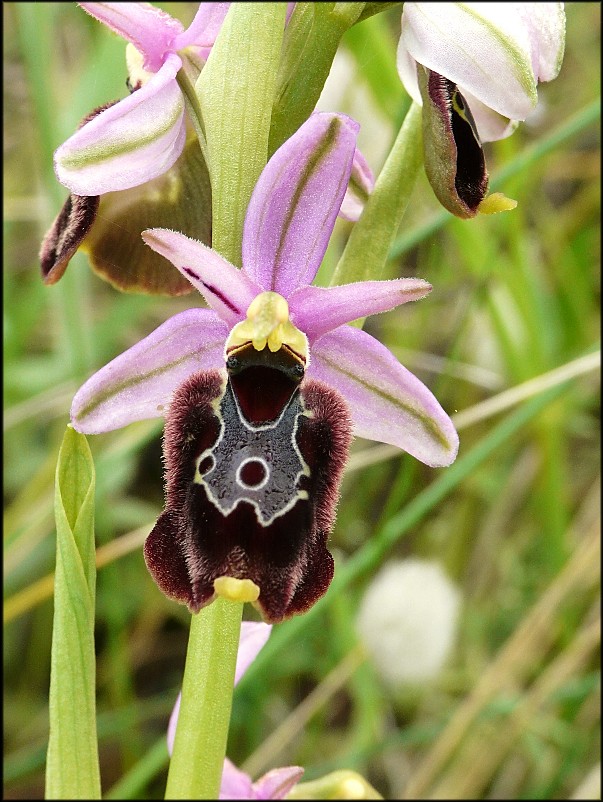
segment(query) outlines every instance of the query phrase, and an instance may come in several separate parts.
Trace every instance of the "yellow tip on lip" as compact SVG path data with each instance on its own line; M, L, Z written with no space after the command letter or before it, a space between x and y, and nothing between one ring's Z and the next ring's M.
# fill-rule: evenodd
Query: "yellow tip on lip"
M214 580L214 589L217 595L234 602L256 602L260 594L260 589L251 579L238 579L233 577L223 576Z
M496 192L485 197L476 209L481 214L495 214L504 211L512 210L517 207L517 201L516 201L505 196L502 193Z

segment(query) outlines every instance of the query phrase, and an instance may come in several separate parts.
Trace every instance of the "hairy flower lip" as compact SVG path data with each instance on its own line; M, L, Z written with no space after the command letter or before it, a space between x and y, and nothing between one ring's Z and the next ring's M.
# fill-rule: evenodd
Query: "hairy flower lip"
M193 374L175 391L166 419L163 447L166 474L165 509L144 543L145 564L162 592L169 598L187 605L192 614L212 603L224 587L234 584L236 591L258 589L260 595L247 597L268 623L277 623L305 611L327 592L334 572L334 563L326 542L334 523L339 487L351 439L351 422L346 403L337 391L319 382L291 377L278 355L271 355L265 366L230 374L227 382L218 370ZM262 479L245 480L241 470L250 462L261 468Z

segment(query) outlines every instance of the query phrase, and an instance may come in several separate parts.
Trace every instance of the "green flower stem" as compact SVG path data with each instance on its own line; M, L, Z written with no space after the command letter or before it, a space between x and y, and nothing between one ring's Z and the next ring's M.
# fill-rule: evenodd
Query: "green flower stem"
M380 173L360 219L354 226L341 258L334 272L331 284L335 285L381 278L391 247L408 204L422 160L421 108L414 102L407 114L384 166Z
M301 126L314 110L328 76L341 39L346 30L354 24L364 9L365 3L323 3L297 2L286 29L278 72L274 106L272 113L268 152L270 156Z
M241 266L241 248L244 219L253 189L268 159L268 139L285 21L286 3L242 3L232 3L206 64L194 87L202 114L207 144L207 160L212 184L212 247L233 264Z
M207 145L203 120L200 104L196 94L194 85L200 72L198 68L190 58L184 54L180 54L183 61L183 68L177 72L176 79L179 86L182 91L187 112L191 121L201 149L204 158L207 164L208 155L207 152Z
M218 799L226 747L231 707L243 604L219 598L192 618L182 692L180 711L165 795L166 799Z

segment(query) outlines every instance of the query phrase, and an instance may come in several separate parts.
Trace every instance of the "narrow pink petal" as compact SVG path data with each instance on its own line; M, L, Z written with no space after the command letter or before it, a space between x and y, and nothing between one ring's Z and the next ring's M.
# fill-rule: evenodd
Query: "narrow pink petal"
M362 213L365 204L374 187L374 175L363 154L356 148L354 156L351 177L339 213L339 217L353 222L357 221Z
M202 47L211 47L214 43L231 3L201 2L191 25L182 33L177 36L174 42L174 49L179 50L190 45Z
M71 421L76 430L86 434L94 434L114 430L135 421L162 416L170 402L173 391L192 373L203 370L218 369L224 367L223 350L229 328L210 310L194 308L175 315L142 340L113 360L90 378L79 390L74 397L71 410Z
M216 251L199 242L179 233L165 229L156 228L147 230L142 233L143 240L154 250L172 262L178 269L204 297L206 301L223 321L231 327L245 318L245 314L250 303L262 290L239 269L228 262Z
M144 68L155 73L161 67L166 55L172 48L173 41L183 30L182 24L170 15L149 3L141 2L92 3L82 2L80 6L91 15L106 25L112 30L134 45L145 57Z
M265 774L253 784L255 793L254 798L260 800L277 800L284 799L291 790L300 780L304 772L303 768L296 766L290 766L271 770Z
M468 90L485 104L507 117L520 120L525 119L536 103L536 80L532 66L531 44L529 34L514 4L492 3L437 3L405 3L403 11L401 41L408 52L416 61Z
M239 769L226 757L224 763L220 789L219 798L225 800L246 800L260 798L255 795L252 781L249 775Z
M311 286L303 287L293 293L288 300L293 323L307 335L311 343L327 332L353 320L373 314L388 311L404 303L425 297L432 289L430 284L420 279L406 278L388 281L369 281L325 288Z
M86 196L101 195L111 191L125 190L144 183L163 174L173 165L183 149L186 135L182 94L174 77L182 65L179 56L171 55L157 74L146 84L130 95L94 117L58 148L55 154L55 169L58 179L74 193Z
M323 258L350 176L359 125L345 114L315 113L274 154L264 169L254 190L246 216L243 239L243 264L245 272L266 290L273 290L287 297L296 287L311 283Z
M272 626L262 622L255 622L243 621L241 627L241 631L236 664L234 684L237 684L249 666L257 656L267 641L271 632Z
M458 436L452 422L433 395L424 384L398 362L390 351L373 337L359 329L344 326L323 336L313 347L308 376L323 381L341 392L350 407L356 435L397 446L426 464L435 467L448 465L455 459L458 448Z

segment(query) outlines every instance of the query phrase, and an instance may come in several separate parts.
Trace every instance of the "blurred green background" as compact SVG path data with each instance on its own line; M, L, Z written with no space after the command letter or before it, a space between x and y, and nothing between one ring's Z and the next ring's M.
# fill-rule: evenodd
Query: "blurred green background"
M235 694L228 756L256 774L278 765L302 764L308 780L340 767L358 770L387 798L570 798L600 761L599 398L600 256L600 6L596 3L568 3L566 56L559 79L539 87L539 107L511 138L485 147L494 188L519 201L515 212L461 222L440 209L423 174L387 265L389 276L419 276L435 286L428 299L369 320L366 326L430 387L458 425L462 445L458 461L449 469L431 470L404 454L356 440L331 541L339 579L311 615L275 627L268 647ZM37 256L41 239L68 194L52 174L52 153L92 108L125 95L124 43L71 3L4 3L4 594L4 799L42 798L47 737L54 552L53 489L55 463L73 393L86 377L176 312L200 303L197 294L171 299L120 294L93 274L79 253L57 286L43 286ZM162 597L145 569L141 545L162 508L161 420L89 438L96 464L98 573L96 629L98 722L103 792L115 798L163 798L167 763L164 735L182 677L189 622L187 610ZM463 605L453 653L436 679L391 690L358 648L355 621L363 592L381 565L407 555L438 561L460 590ZM359 144L377 175L408 104L394 66L401 11L394 8L354 27L346 36L319 107L350 113L362 124ZM339 220L320 275L325 283L344 246L351 225ZM267 753L255 751L285 718L287 731ZM170 3L169 12L188 24L196 4Z

